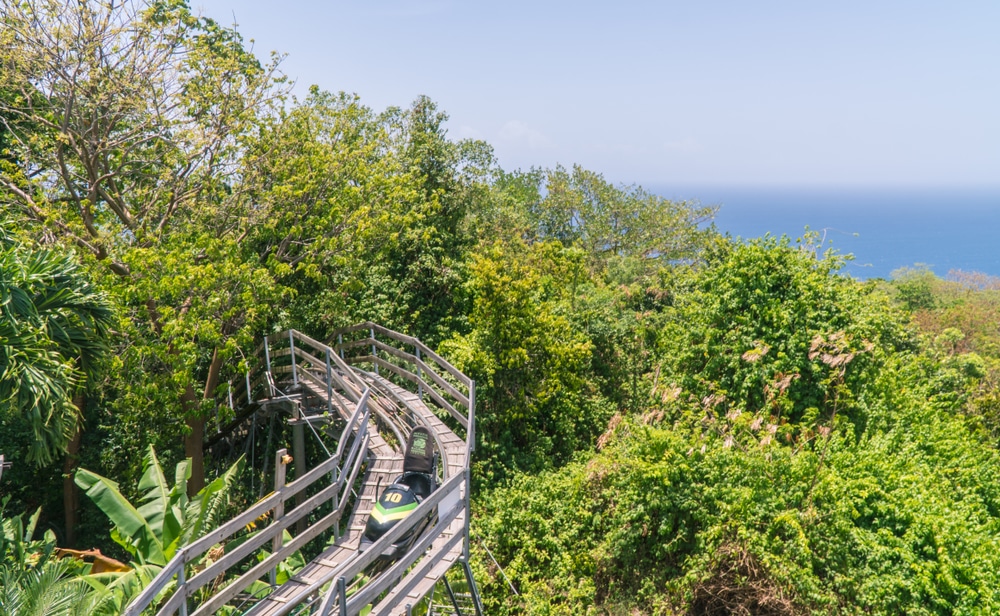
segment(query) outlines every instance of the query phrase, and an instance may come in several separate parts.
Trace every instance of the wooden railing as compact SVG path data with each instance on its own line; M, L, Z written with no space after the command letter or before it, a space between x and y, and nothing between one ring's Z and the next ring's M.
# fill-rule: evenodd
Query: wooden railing
M381 371L385 370L393 376L396 383L406 387L425 401L430 400L454 421L451 425L467 444L468 455L465 466L468 466L475 447L475 382L417 339L394 331L370 322L366 322L336 331L330 338L330 344L347 364L356 367L367 364L375 374L386 377ZM402 348L392 346L392 342L399 343Z
M348 503L351 490L368 455L370 420L374 420L382 433L392 434L401 450L412 427L424 421L383 379L388 379L417 395L441 420L432 434L443 457L447 451L443 439L450 430L462 439L462 472L450 472L446 463L444 483L404 519L365 551L343 562L339 567L310 583L307 594L317 593L333 581L319 613L356 614L381 594L399 584L401 578L415 580L413 573L427 572L461 542L466 566L468 561L470 476L469 465L475 442L475 382L416 339L368 322L335 332L331 346L293 330L266 336L258 349L264 360L259 368L245 375L240 393L227 392L233 408L287 401L293 427L298 430L324 415L348 418L335 453L294 481L285 485L285 449L278 452L275 465L275 490L234 519L191 544L182 547L150 585L126 608L125 615L137 616L171 589L156 616L187 615L192 598L235 566L250 566L243 574L210 594L193 612L194 616L212 614L269 573L272 586L276 565L330 528L336 533ZM345 587L392 544L436 510L436 523L389 569L363 585L348 599ZM270 511L271 522L210 565L196 569L210 550L232 538ZM455 533L430 553L427 549L463 513L465 532ZM308 516L329 501L332 511L302 528ZM272 552L251 566L243 564L269 546ZM283 533L298 523L301 531L286 543ZM324 487L320 482L329 475L336 478ZM319 414L310 401L326 406ZM292 498L296 504L284 510Z
M400 578L426 551L433 541L439 537L463 510L460 494L468 479L467 472L449 479L426 499L406 518L398 523L357 557L347 562L331 575L336 579L335 585L327 593L319 610L320 616L326 616L335 612L341 615L357 614L384 592L396 586ZM408 552L374 580L369 581L349 598L345 595L347 584L371 564L394 543L433 512L437 508L437 521L434 527L411 546ZM422 560L419 566L428 570L456 544L464 539L462 534L456 534L429 559Z
M360 397L340 440L336 453L295 481L284 485L284 450L279 451L276 457L276 490L230 521L192 543L181 548L153 581L125 610L125 616L139 616L176 578L176 586L156 615L188 614L188 600L204 587L234 566L242 563L265 547L272 548L272 552L243 574L216 592L196 609L196 615L213 613L238 594L273 570L277 565L314 538L339 523L349 502L348 495L367 456L369 419L368 400L370 392L366 389ZM213 548L238 534L269 512L272 516L270 523L220 559L195 573L191 568ZM284 531L326 502L331 502L331 511L286 544L282 539ZM286 503L319 482L328 480L331 472L337 478L289 512L285 512Z
M371 368L369 384L391 395L396 395L381 382L384 378L415 393L430 409L440 408L439 418L448 423L441 430L451 430L465 442L461 473L446 476L446 482L407 519L408 523L397 533L389 533L368 550L377 555L423 517L419 513L427 503L446 503L439 512L438 523L415 543L410 550L375 580L369 581L348 599L345 586L352 578L353 569L346 570L328 591L319 613L324 616L335 613L341 616L353 616L388 589L404 594L411 589L399 587L404 573L408 584L414 585L454 548L461 543L464 562L468 566L470 530L470 463L475 444L475 382L417 339L368 322L334 332L330 343L344 361L358 371L366 364ZM459 514L464 514L463 532L455 533L428 554L427 548L444 533ZM435 430L432 434L443 456L446 450L441 440L444 435Z

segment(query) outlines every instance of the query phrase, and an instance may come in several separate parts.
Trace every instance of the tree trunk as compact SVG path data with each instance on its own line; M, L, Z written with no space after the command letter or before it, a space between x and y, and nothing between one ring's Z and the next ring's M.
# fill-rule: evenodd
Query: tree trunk
M188 494L191 498L200 491L205 485L204 452L204 438L205 418L195 410L199 407L193 387L189 386L185 391L182 398L183 406L187 414L186 423L189 430L184 439L185 456L191 459L191 477L188 483ZM202 400L214 400L215 389L218 385L222 364L222 360L216 348L213 353L209 368Z
M64 459L63 486L64 519L65 527L65 547L74 548L76 543L75 528L78 522L79 493L73 477L79 461L79 453L82 436L82 426L78 425L75 434L68 444L66 455ZM85 396L81 393L74 397L73 403L80 412L81 423L86 402Z
M193 497L205 487L204 453L202 445L204 438L204 429L205 421L203 417L189 417L186 421L189 431L184 440L185 456L191 459L191 477L188 482L187 489L189 497Z
M185 420L188 430L184 437L184 444L185 456L191 460L191 476L187 484L188 497L194 497L205 485L204 460L203 450L204 430L205 421L198 410L198 400L193 388L189 385L182 396L182 406L185 412Z

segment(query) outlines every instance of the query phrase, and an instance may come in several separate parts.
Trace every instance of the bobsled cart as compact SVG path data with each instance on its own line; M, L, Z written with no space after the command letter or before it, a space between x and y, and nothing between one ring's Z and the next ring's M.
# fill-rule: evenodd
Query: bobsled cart
M433 450L433 442L429 431L422 426L414 428L408 440L406 452L404 457L403 474L396 478L381 494L371 512L359 549L364 551L402 520L407 519L413 512L436 488L436 460ZM435 509L378 556L380 561L391 561L403 555L438 515Z

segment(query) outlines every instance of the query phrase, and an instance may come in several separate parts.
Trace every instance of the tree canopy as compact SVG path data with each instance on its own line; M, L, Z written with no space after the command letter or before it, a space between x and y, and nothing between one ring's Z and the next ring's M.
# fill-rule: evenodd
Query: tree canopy
M6 2L0 26L0 451L33 462L5 472L0 609L115 613L185 543L225 517L227 507L255 503L270 485L261 481L288 432L275 415L249 428L233 420L229 384L243 379L261 336L293 326L322 341L342 326L369 319L421 339L475 380L478 430L473 470L475 565L490 613L819 614L986 614L998 612L1000 495L994 484L1000 430L1000 283L988 275L954 271L946 281L919 267L898 271L893 280L861 282L840 273L847 258L817 245L817 237L734 240L713 228L714 207L674 201L577 166L512 170L502 168L488 142L450 138L445 110L423 95L407 105L375 111L356 95L311 88L302 99L289 95L276 56L261 61L235 30L195 13L185 0ZM53 557L56 544L72 543L76 525L81 539L122 560L127 573L110 580ZM222 454L211 445L240 437L247 443ZM302 564L299 553L277 568L289 576ZM245 454L246 481L231 463ZM57 530L35 539L36 524ZM93 499L77 503L77 484Z

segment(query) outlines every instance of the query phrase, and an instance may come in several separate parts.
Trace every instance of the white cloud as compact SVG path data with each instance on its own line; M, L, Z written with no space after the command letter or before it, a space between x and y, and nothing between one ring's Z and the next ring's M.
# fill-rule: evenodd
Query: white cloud
M519 143L527 146L531 149L545 149L550 148L554 145L551 140L541 132L530 127L524 122L517 120L510 120L504 124L499 133L499 138L505 141Z

